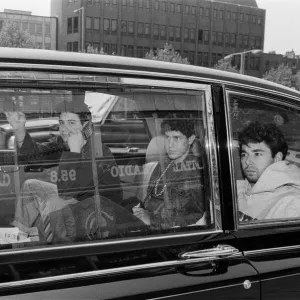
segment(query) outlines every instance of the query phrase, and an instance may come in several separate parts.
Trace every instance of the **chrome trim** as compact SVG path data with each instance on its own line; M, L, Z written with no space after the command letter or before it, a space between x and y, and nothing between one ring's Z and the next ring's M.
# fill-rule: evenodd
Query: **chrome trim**
M220 193L218 168L217 157L217 149L215 137L215 127L214 122L213 107L212 94L210 86L208 86L205 91L206 113L206 118L203 123L207 125L206 132L207 130L207 143L206 147L208 147L208 157L210 162L209 166L211 190L211 205L213 205L214 214L210 217L214 220L216 229L222 229L221 212Z
M10 171L9 171L2 169L1 165L0 168L0 173L7 173L5 174L10 173L14 173L19 171L20 169L21 168L17 166L14 170Z
M78 249L83 249L87 248L89 249L98 247L103 245L108 246L116 245L120 247L124 244L135 243L147 241L158 241L162 240L164 241L169 239L191 237L195 236L196 237L200 235L215 234L220 234L224 232L221 230L216 230L212 231L206 230L202 230L200 231L191 233L185 232L180 234L168 235L162 235L153 237L149 237L139 236L135 238L122 239L110 241L101 241L101 240L93 242L72 244L72 245L52 245L35 248L31 249L21 248L9 250L0 250L0 258L2 256L11 255L15 253L20 253L24 254L29 253L45 253L50 252L56 250L61 250L66 252L75 248Z
M290 246L282 247L270 248L258 250L244 251L244 256L252 256L268 254L268 255L274 253L285 251L291 251L300 250L300 245L296 245L298 246Z
M164 268L168 267L173 268L175 267L189 264L200 263L215 261L222 258L210 257L202 257L204 258L199 258L184 260L183 259L164 262L151 263L133 266L108 269L104 270L92 271L76 273L65 275L60 275L51 277L47 277L35 279L24 280L16 281L12 282L0 283L0 290L5 288L9 288L29 286L34 284L53 283L58 282L64 280L87 279L91 279L98 276L117 275L121 275L125 273L152 269L159 268ZM242 253L239 252L231 256L233 258L237 258L242 256Z
M284 278L288 277L297 276L300 274L300 273L293 273L295 274L291 274L280 276L278 276L270 278L265 279L261 279L261 282L273 280Z
M27 69L36 70L45 70L54 72L59 70L60 71L64 71L68 70L74 72L80 71L83 72L95 72L121 74L124 78L124 70L129 75L137 75L161 77L168 79L172 78L191 80L196 81L195 84L202 80L206 84L218 83L221 84L229 84L234 85L238 87L244 87L257 91L262 91L270 93L274 93L274 91L270 85L270 89L257 87L253 85L242 83L238 83L234 82L234 78L231 80L220 80L211 78L203 77L203 75L199 76L181 75L169 73L164 73L145 71L139 71L127 69L125 67L122 69L105 68L97 67L84 67L60 65L38 64L34 64L24 63L20 64L14 63L0 63L0 67L11 68ZM300 92L298 97L293 95L289 95L288 90L285 92L275 92L279 95L288 96L300 102Z
M179 296L189 295L198 293L208 291L227 288L231 287L242 286L243 286L243 282L242 282L238 284L233 284L224 286L216 287L207 289L199 290L196 291L183 293L171 295L170 296L166 296L153 298L147 298L147 300L157 300L171 298L171 297L173 298ZM250 283L253 284L258 283L260 282L256 280L254 281L249 280Z
M233 210L235 222L234 223L234 230L237 230L239 224L237 211L238 211L237 199L237 195L236 182L234 172L234 164L232 147L233 143L232 132L232 128L231 123L232 125L230 114L230 105L229 101L230 97L230 91L229 91L224 87L225 105L225 112L226 116L225 117L227 136L227 148L230 166L230 180L231 182L233 201L232 200L234 212Z

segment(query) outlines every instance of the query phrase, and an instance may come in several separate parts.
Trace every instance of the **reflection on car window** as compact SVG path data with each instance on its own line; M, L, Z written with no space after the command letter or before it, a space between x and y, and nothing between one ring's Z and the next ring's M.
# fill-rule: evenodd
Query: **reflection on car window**
M300 218L300 162L299 158L300 144L299 139L300 133L299 129L300 119L299 111L293 108L281 105L272 104L266 101L251 99L245 96L231 94L230 99L231 119L233 140L233 153L235 176L237 187L238 212L239 222L245 224L271 219L275 220L287 218Z
M0 174L1 192L1 217L0 240L1 244L21 243L25 245L69 243L91 240L97 240L208 228L214 229L214 208L210 176L208 133L205 92L184 91L156 89L150 89L106 90L50 90L18 89L2 90L0 137L1 170Z

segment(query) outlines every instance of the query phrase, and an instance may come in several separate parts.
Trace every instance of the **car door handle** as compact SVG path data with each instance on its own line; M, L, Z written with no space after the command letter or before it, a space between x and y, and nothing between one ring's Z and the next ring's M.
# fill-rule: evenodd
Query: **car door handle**
M213 248L201 250L190 252L186 252L179 254L179 257L185 259L197 258L201 258L208 257L212 259L225 258L239 253L239 250L229 245L219 245Z

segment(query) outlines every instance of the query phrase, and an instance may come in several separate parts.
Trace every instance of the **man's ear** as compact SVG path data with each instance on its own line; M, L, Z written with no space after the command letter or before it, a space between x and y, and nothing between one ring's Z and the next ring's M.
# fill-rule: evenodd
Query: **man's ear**
M193 145L191 144L193 143L195 139L195 135L194 134L192 135L188 138L188 141L189 145Z
M278 152L275 156L274 159L275 162L282 161L283 160L283 156L282 152Z

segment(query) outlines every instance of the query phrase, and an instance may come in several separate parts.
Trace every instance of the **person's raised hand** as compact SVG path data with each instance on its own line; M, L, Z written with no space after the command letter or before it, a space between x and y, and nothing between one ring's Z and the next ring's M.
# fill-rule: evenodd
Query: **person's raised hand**
M5 112L6 117L9 123L12 127L15 132L24 131L25 133L25 128L26 118L24 113L20 112L11 111L9 112Z

